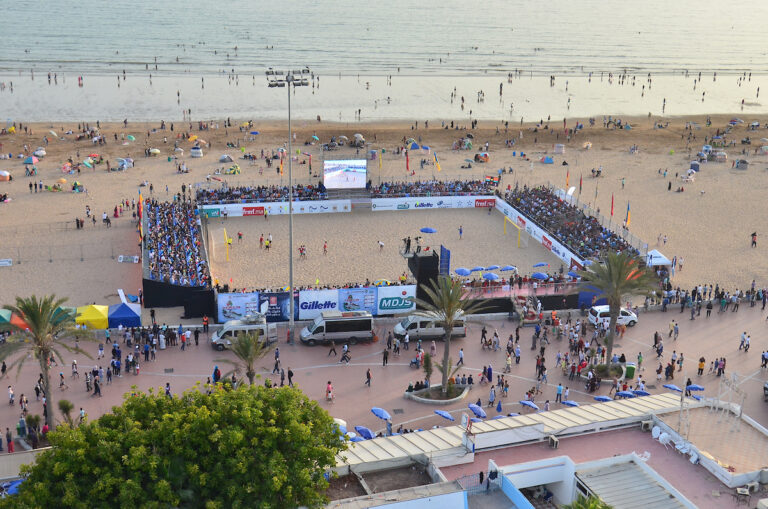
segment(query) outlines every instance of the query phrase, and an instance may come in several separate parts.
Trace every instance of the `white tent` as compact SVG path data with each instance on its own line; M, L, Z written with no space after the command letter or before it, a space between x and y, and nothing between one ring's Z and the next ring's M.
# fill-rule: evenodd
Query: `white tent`
M657 250L655 249L648 252L647 257L647 265L651 267L660 266L671 266L671 261Z
M223 154L225 155L221 155L219 159L219 162L233 162L233 158L229 155L227 154Z

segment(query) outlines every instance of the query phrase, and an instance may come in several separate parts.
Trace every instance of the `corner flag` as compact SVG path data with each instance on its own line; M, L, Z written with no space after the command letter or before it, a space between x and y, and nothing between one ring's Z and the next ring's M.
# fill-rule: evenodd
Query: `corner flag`
M627 206L626 221L626 227L629 227L630 225L631 216L630 211L630 206L629 201Z
M433 152L434 161L438 172L442 171L441 170L441 168L436 152Z

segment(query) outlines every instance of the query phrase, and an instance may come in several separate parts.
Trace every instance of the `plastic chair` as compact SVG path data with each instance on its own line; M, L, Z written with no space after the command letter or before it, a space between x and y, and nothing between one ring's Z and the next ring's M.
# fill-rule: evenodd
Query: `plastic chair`
M652 438L655 439L659 439L660 433L661 435L661 430L659 426L654 426L652 429Z
M660 443L665 446L665 449L668 449L671 441L671 436L667 433L662 433L659 437L659 443Z

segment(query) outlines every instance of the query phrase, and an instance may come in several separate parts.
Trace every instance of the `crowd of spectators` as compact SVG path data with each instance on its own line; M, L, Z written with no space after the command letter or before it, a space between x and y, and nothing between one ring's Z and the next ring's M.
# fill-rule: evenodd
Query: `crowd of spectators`
M149 278L181 286L201 287L210 285L210 274L208 264L205 258L201 235L194 206L189 201L160 202L147 200L144 209L147 229L144 233L144 245L148 262Z
M371 197L376 198L404 197L415 196L445 196L468 195L488 195L492 194L495 188L495 184L481 180L465 180L443 181L432 180L430 181L404 182L395 182L383 183L377 186L370 187Z
M551 192L547 187L524 187L506 191L504 197L507 202L546 231L573 252L584 259L602 259L607 252L628 252L639 254L637 250L628 244L621 236L602 226L595 217L585 215L579 208L563 201Z
M196 195L197 202L202 205L209 204L234 203L265 202L287 201L289 192L288 186L246 186L230 187L224 186L219 189L198 189ZM328 198L323 183L316 185L293 185L293 198L298 201L319 200Z

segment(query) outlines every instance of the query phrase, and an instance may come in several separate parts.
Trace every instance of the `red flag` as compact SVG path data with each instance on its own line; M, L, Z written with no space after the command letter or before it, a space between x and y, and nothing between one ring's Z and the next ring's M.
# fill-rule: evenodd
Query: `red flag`
M410 171L409 162L409 157L408 150L405 151L406 161L406 170L409 171Z
M570 175L569 172L569 168L567 171L566 180L566 192L569 185L569 179Z
M614 213L614 195L612 194L611 211L611 217L613 217Z
M579 189L579 193L580 195L582 191L583 181L583 175L580 175Z

